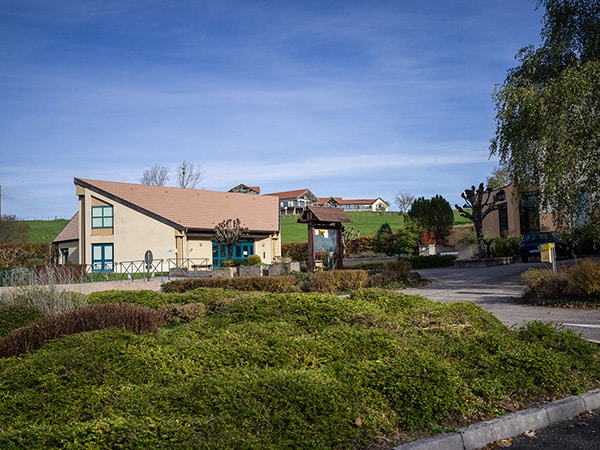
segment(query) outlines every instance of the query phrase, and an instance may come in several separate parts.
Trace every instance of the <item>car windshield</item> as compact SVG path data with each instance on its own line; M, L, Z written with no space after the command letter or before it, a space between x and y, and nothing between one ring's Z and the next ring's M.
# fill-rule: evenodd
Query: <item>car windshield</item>
M523 241L524 242L532 242L545 241L543 242L549 241L550 235L549 237L549 233L529 233L524 236Z

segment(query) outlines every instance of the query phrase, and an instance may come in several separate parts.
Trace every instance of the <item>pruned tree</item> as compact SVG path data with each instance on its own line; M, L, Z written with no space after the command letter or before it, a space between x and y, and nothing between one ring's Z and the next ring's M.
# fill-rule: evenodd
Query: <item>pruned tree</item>
M400 193L395 196L394 202L399 208L402 215L405 215L411 206L415 199L415 197L409 193Z
M436 241L443 241L450 232L454 223L454 214L452 208L447 200L439 194L429 199L422 197L416 199L412 204L408 212L408 216L420 227L435 233Z
M178 167L177 180L178 178L178 186L182 188L187 188L194 189L205 177L204 171L199 166L184 160Z
M249 228L242 226L240 219L236 218L237 219L226 219L215 226L214 231L214 240L215 242L224 244L228 250L228 260L233 260L233 249L249 232Z
M26 241L29 229L28 225L25 221L20 221L13 215L2 215L0 218L0 244L11 243L22 243Z
M164 166L157 164L148 169L144 170L142 178L140 180L141 184L147 185L160 186L164 186L168 179L168 174L169 170Z
M461 195L465 202L463 206L455 205L456 208L461 216L472 221L473 223L477 240L478 254L480 258L484 258L487 253L487 249L484 238L483 231L483 221L485 217L497 208L496 202L498 197L492 195L492 188L485 188L482 182L477 188L473 185L470 189L466 189Z

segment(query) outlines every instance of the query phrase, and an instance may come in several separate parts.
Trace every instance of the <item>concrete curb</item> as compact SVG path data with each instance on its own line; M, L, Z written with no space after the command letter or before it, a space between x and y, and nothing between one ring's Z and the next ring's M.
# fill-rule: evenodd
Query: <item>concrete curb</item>
M573 418L584 412L600 409L600 388L577 396L571 397L488 421L468 426L453 433L448 433L396 447L391 450L472 450L482 448L489 444L500 440L514 437L534 429L540 429Z

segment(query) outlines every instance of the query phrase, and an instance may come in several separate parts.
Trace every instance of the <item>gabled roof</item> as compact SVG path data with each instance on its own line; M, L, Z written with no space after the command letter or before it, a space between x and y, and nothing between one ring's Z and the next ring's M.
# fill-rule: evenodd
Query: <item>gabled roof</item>
M351 222L351 220L344 210L338 208L314 206L310 206L305 209L298 221L300 223L306 223L312 220L316 219L317 222L326 223Z
M318 204L321 205L326 203L330 201L333 201L340 205L371 205L380 200L385 203L388 204L386 201L380 198L372 199L343 199L340 197L329 197L327 198L320 198Z
M180 230L197 231L212 231L217 224L225 220L239 218L244 226L249 228L251 232L262 232L271 233L279 231L279 201L272 197L225 192L157 186L75 178L73 183L135 210Z
M299 189L295 190L287 191L273 193L263 194L266 196L272 196L277 197L281 199L295 199L301 197L305 195L316 200L319 199L308 189Z
M58 234L54 239L53 243L65 242L70 241L77 241L79 238L79 213L76 213L72 218Z
M258 186L249 186L244 184L240 184L230 189L229 192L237 193L256 194L260 194L260 187Z

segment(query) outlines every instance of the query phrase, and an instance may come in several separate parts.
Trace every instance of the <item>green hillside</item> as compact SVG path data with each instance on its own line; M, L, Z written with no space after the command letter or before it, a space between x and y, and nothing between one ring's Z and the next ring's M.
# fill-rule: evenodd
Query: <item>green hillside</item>
M374 235L383 223L388 223L393 231L403 227L404 223L404 218L400 213L396 212L373 213L367 212L349 212L348 215L352 222L344 225L347 227L352 227L363 236ZM287 216L281 216L281 228L282 242L302 242L307 241L307 225L297 223L298 215L289 215ZM463 225L470 224L470 221L462 217L455 211L454 225Z
M357 212L349 212L348 216L353 221L345 226L352 227L356 230L363 236L374 235L383 223L388 223L393 230L401 228L404 224L404 217L400 214L396 212L375 213ZM29 226L29 242L51 242L69 221L65 219L58 219L56 220L34 220L26 221ZM282 242L302 242L307 241L307 225L297 223L298 215L281 216L281 228ZM455 211L455 225L465 225L471 222L461 217Z
M55 220L29 220L25 222L29 225L28 236L28 242L51 242L66 225L70 221L66 219L57 219Z

